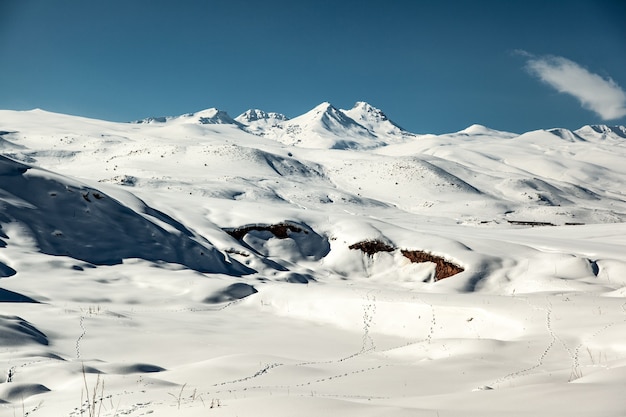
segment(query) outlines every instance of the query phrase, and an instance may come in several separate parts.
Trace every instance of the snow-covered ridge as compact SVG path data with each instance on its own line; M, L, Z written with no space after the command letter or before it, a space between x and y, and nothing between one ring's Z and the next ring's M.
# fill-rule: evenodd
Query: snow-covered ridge
M260 121L264 120L285 121L289 119L283 114L272 112L266 112L262 110L256 109L249 109L234 119L243 124L248 124L252 122Z
M312 148L346 149L351 148L367 148L382 144L376 141L376 135L358 123L328 102L324 102L304 114L289 120L277 128L264 134L286 144Z
M364 102L357 102L353 108L348 110L340 110L327 101L307 112L291 119L281 113L269 112L258 109L250 109L233 119L224 111L213 108L180 116L153 117L135 122L146 124L188 123L209 124L232 124L249 133L279 141L285 144L310 148L361 149L383 146L390 143L397 143L417 136L416 134L406 131L392 121L380 110Z
M235 119L246 126L246 131L273 139L285 144L310 148L351 149L362 149L379 147L391 143L397 143L417 135L404 130L394 123L380 110L364 102L357 102L353 108L349 110L338 109L328 102L324 102L307 112L290 120L280 114L255 111L249 111Z
M308 148L343 149L368 149L409 142L414 138L430 136L407 131L394 122L381 110L366 102L359 101L350 109L338 109L328 102L324 102L305 113L291 119L281 113L269 112L259 109L250 109L233 119L226 111L212 108L179 116L153 117L134 122L142 124L170 124L175 123L210 124L221 124L232 125L251 134L275 140L283 144ZM586 125L574 131L561 128L545 129L562 140L572 141L591 140L617 140L626 138L626 126ZM496 130L483 125L474 124L457 132L446 134L450 137L459 136L481 136L498 137L510 139L521 135L515 133Z
M283 114L272 112L267 112L257 109L250 109L235 118L236 121L242 125L244 131L260 136L266 136L266 133L276 128L281 128L282 124L288 120L288 117Z
M242 265L227 259L207 242L199 242L192 232L170 217L147 205L129 193L121 193L115 198L100 190L63 176L29 166L0 155L0 205L2 209L0 216L0 231L2 223L25 227L35 246L43 253L51 255L62 255L98 265L120 264L124 259L136 258L180 264L198 271L239 275L252 272ZM127 202L122 203L120 197Z
M139 124L164 123L187 123L210 124L233 124L238 125L238 122L229 116L227 112L214 108L211 108L193 113L189 113L179 116L155 117L151 117L141 120L133 122Z
M602 140L607 139L626 139L626 127L622 126L594 125L587 125L575 131L576 134L585 138L593 138Z

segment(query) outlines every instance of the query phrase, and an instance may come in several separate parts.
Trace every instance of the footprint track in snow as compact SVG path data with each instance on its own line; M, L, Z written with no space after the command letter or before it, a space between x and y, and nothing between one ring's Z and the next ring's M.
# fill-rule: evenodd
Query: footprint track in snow
M372 325L376 311L376 297L370 291L366 296L366 301L363 307L363 329L362 346L359 355L370 351L374 351L376 348L374 341L370 334L370 329Z
M84 321L85 317L84 316L80 316L79 324L82 330L82 331L81 335L77 338L76 343L76 359L80 359L81 355L80 344L83 338L85 337L86 333L86 329L84 325Z
M626 317L624 319L605 324L599 328L591 334L582 338L581 342L577 345L574 352L575 360L575 364L574 369L578 370L580 366L580 352L583 347L590 341L598 336L605 331L616 325L626 322ZM620 309L626 314L626 301L620 305ZM593 363L593 357L592 360Z

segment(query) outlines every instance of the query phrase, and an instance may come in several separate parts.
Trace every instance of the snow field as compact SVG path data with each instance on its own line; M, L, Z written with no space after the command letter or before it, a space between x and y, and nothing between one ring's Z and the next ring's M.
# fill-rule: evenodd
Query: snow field
M448 135L417 135L404 131L366 102L344 111L325 103L291 121L278 114L253 111L233 119L217 109L130 124L112 123L43 112L0 111L0 359L0 415L59 416L389 416L622 416L626 411L622 398L626 383L626 249L623 129L589 125L574 132L556 129L515 134L475 125ZM465 271L437 282L434 263L411 263L400 251L421 250L461 266ZM393 249L369 255L348 247L362 241L379 241Z

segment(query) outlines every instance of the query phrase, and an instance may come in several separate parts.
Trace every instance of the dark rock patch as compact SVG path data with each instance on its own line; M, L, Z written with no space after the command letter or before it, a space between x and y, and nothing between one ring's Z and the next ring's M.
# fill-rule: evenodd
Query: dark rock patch
M402 249L401 253L413 263L433 262L436 266L435 275L435 281L450 277L464 271L462 267L446 260L444 258L419 250L410 250ZM348 249L356 250L360 250L369 256L373 256L377 252L394 252L396 248L379 240L367 240L350 245Z
M289 237L290 232L297 233L303 233L308 234L308 231L295 225L287 223L277 223L279 224L267 225L252 225L229 229L224 229L224 231L239 241L248 233L252 231L267 231L271 233L276 237L280 239L285 239Z
M367 240L369 241L364 241L353 244L349 246L349 249L355 250L356 249L360 250L365 253L371 256L379 252L394 252L395 248L381 241L377 240Z
M431 262L436 264L435 277L435 281L453 276L464 271L463 268L442 258L423 251L415 250L401 250L401 253L413 263Z
M548 222L528 221L508 220L507 220L509 224L514 225L535 226L555 226L555 224Z

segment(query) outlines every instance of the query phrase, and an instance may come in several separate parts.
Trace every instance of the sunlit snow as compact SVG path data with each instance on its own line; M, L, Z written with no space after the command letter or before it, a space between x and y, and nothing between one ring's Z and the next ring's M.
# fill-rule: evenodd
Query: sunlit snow
M575 131L557 128L520 133L498 131L479 125L444 135L407 132L370 104L359 101L351 110L340 110L325 102L298 118L254 109L234 118L215 108L179 116L156 117L133 123L114 123L42 111L0 111L0 372L0 415L13 416L493 416L622 416L626 414L626 193L626 128L586 125ZM410 252L431 257L435 262L411 262ZM454 273L449 277L440 273L446 266Z

